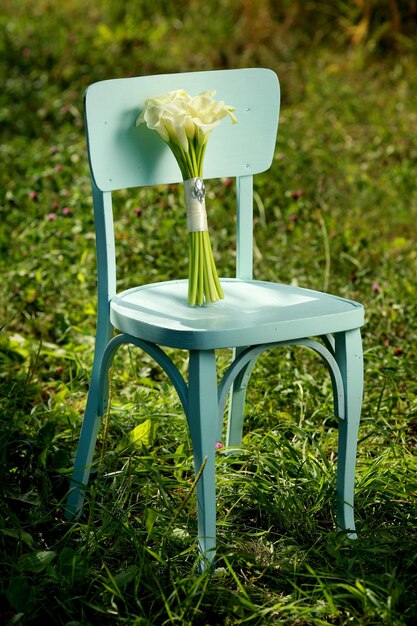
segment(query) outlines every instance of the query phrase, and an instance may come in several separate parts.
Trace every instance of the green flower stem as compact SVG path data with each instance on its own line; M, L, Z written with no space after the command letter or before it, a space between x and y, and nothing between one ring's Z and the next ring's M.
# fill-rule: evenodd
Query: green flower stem
M209 257L209 261L211 269L211 274L213 278L214 284L214 290L216 294L216 299L224 299L224 294L219 280L214 258L208 232L206 232L207 245L208 249Z
M198 278L197 299L197 304L202 305L204 301L204 259L201 232L197 232L196 238L197 242L197 248L196 267L198 270Z
M194 233L189 233L189 271L188 294L188 303L192 304L196 304L197 292L198 266L198 256L196 252L196 247L197 243L196 238Z

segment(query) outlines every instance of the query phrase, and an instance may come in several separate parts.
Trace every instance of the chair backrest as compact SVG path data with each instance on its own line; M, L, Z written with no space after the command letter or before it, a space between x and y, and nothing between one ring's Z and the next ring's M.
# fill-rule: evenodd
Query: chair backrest
M170 149L156 132L143 125L136 127L136 120L147 98L182 88L192 96L205 91L216 90L216 98L234 107L238 122L235 126L226 118L211 133L205 155L203 171L204 178L236 177L237 207L236 252L236 277L244 279L252 279L253 237L253 175L270 168L274 153L279 115L280 94L278 78L272 70L251 68L243 69L160 75L100 81L87 88L85 103L87 140L93 190L98 264L99 305L103 308L116 291L116 272L111 192L119 189L175 183L182 180L180 170Z
M191 95L196 95L202 91L216 90L216 98L234 106L238 124L234 125L227 119L223 120L220 126L211 132L204 162L204 178L235 177L252 175L268 169L272 161L275 146L279 112L279 83L275 73L267 69L244 69L160 75L108 80L95 83L87 89L85 101L89 158L93 180L97 188L102 191L149 185L174 183L181 181L180 171L170 150L155 131L151 131L144 125L136 127L135 122L147 98L178 89L184 89Z

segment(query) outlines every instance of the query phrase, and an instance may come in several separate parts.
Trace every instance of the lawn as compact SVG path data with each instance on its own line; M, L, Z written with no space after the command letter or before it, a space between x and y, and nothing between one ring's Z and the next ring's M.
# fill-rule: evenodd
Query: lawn
M408 2L377 3L371 23L363 22L358 3L324 2L325 12L296 0L274 8L265 0L187 1L179 9L172 0L155 0L151 11L144 2L2 0L0 52L1 92L0 365L1 484L0 507L0 623L76 625L230 625L239 624L412 626L417 620L417 246L417 81L416 40ZM83 122L83 93L88 84L101 79L141 74L262 65L279 74L283 98L278 139L272 169L255 180L255 278L293 283L355 299L364 304L365 393L359 443L356 494L358 541L349 541L335 526L335 473L337 421L333 415L330 380L320 360L301 348L288 347L261 357L250 382L243 448L236 457L218 451L218 559L215 574L197 572L194 479L190 441L179 402L156 364L134 349L125 349L114 363L111 408L104 421L83 514L77 522L65 522L63 513L71 465L79 434L94 349L96 280L93 215ZM115 196L118 286L187 276L187 249L181 188L119 191ZM233 276L233 181L210 182L209 218L219 274ZM176 364L184 370L186 354L172 352ZM132 430L143 423L141 441L132 441ZM225 367L231 354L219 352L220 369Z

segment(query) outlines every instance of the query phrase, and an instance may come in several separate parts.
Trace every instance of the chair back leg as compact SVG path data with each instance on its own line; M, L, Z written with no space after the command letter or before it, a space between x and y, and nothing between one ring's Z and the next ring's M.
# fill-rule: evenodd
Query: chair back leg
M87 402L82 424L79 442L76 453L73 471L70 484L70 488L66 504L65 517L70 519L81 514L84 499L85 489L88 483L101 417L99 407L103 405L101 394L106 392L100 384L100 372L106 347L113 334L113 327L109 322L107 314L99 311L98 324L93 365Z
M345 394L345 417L339 421L338 469L337 482L338 514L338 524L341 529L347 531L350 538L356 538L354 515L354 485L358 434L361 411L363 391L363 356L360 329L336 334L336 357L342 376Z
M66 505L65 518L70 519L80 515L83 505L85 489L88 483L98 431L100 424L100 416L98 414L98 408L99 400L96 385L90 387L86 408L84 416L72 474L69 493Z
M243 428L247 386L258 357L258 354L241 369L232 386L230 394L230 401L228 415L226 441L226 447L240 447L242 442ZM237 348L233 357L238 357L246 348Z

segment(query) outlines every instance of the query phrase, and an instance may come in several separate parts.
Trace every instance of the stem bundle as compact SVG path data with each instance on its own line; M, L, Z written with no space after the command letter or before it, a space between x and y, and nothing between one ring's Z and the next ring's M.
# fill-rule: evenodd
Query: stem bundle
M215 264L208 231L195 231L189 233L189 272L188 295L188 304L193 305L201 305L205 302L214 302L225 297L223 292L218 276Z

